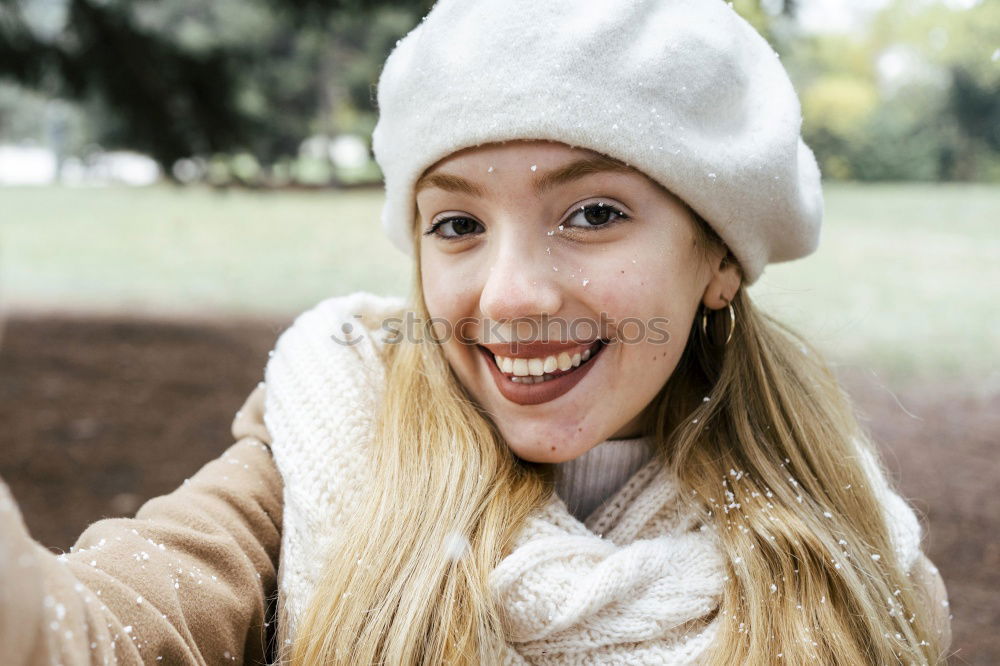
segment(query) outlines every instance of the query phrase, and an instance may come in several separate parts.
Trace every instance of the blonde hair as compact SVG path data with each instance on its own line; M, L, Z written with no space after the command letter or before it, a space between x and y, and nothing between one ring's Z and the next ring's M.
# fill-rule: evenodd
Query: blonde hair
M717 665L937 663L941 650L930 612L895 557L870 555L894 553L880 505L858 457L857 445L876 451L855 416L849 399L816 349L799 334L759 310L741 288L732 302L738 320L730 343L723 348L708 344L695 323L679 364L642 416L647 432L654 434L661 455L718 533L730 567L720 607L722 622L708 662ZM505 640L501 610L487 583L489 573L508 552L520 525L553 493L551 465L527 463L513 455L492 423L460 385L435 341L425 339L386 346L387 381L373 442L374 482L360 509L341 526L316 591L298 624L290 654L291 664L483 664L499 662ZM420 322L429 319L421 288L419 245L411 299ZM695 213L698 240L705 251L725 246L713 230ZM283 645L287 623L279 619L279 646Z

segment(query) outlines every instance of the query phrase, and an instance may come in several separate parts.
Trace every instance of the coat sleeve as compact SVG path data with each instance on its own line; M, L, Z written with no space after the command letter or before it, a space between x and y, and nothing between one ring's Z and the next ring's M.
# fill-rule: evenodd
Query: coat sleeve
M0 480L0 639L6 664L266 664L268 628L275 595L281 524L281 478L268 450L269 439L262 420L264 387L261 383L251 394L231 425L235 443L170 494L148 500L132 519L103 519L88 526L69 553L57 555L31 539L6 484Z

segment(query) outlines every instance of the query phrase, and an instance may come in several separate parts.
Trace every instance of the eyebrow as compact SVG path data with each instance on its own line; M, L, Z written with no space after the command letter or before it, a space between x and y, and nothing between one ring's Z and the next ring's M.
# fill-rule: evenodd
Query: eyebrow
M461 177L455 175L440 173L433 173L420 178L416 184L414 192L418 193L423 189L435 187L446 191L477 196L484 196L485 192L478 184Z
M551 171L543 173L534 183L535 194L540 195L553 188L592 174L611 172L627 173L635 170L624 163L609 157L598 156L579 159ZM415 193L427 188L435 187L446 191L477 196L484 196L485 192L479 184L456 175L441 173L431 173L420 178L415 187Z
M553 170L545 173L535 182L534 187L536 194L541 194L553 188L578 179L587 175L610 172L617 172L622 173L635 171L623 162L607 157L599 156L580 159Z

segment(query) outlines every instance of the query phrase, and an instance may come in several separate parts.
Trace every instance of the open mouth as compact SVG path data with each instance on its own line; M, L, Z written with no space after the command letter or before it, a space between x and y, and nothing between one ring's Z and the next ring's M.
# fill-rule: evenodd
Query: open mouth
M608 345L606 340L597 340L592 343L571 347L556 354L527 358L505 357L496 355L482 345L478 347L500 394L509 401L522 406L537 405L551 401L571 391L592 369L597 358L604 356L603 350Z
M500 372L512 383L526 385L540 384L557 379L576 371L593 360L607 344L601 340L596 340L585 348L576 350L571 353L565 351L543 357L525 358L516 358L499 356L484 348L480 347Z

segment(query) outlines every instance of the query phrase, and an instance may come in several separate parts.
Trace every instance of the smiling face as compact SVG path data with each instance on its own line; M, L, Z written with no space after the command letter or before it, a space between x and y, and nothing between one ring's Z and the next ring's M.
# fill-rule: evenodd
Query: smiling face
M442 339L443 354L467 391L489 413L514 453L525 460L551 463L574 459L605 439L639 436L640 417L678 365L699 303L722 308L740 285L735 265L720 266L725 251L706 251L699 245L695 218L681 201L641 173L591 151L550 142L520 141L461 150L430 167L418 183L417 195L422 291L429 314L463 333Z

